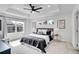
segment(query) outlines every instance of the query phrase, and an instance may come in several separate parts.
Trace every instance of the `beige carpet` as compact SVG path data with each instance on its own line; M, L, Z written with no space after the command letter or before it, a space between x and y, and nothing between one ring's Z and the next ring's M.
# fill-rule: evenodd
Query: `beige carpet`
M47 54L78 54L79 52L79 51L74 50L72 44L68 43L69 42L64 42L56 40L54 40L50 42L46 49ZM20 40L17 40L13 42L10 42L11 47L15 47L11 50L14 50L16 52L15 50L13 49L18 46L20 42L18 41ZM21 49L18 49L17 52L20 52L19 50ZM24 50L26 49L22 50L22 51L26 51ZM26 54L28 53L26 52L25 52ZM13 53L14 53L15 52L13 52ZM16 54L17 54L18 53L16 53Z
M64 42L56 40L53 41L52 40L46 49L47 53L50 54L78 54L79 52L79 51L74 50L72 44L68 43L69 42Z

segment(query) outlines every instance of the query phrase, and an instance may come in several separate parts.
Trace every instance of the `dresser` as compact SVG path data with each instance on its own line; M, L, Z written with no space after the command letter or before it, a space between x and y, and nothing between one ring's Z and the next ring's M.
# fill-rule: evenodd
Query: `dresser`
M10 54L11 53L11 49L8 45L7 47L7 44L6 44L0 40L0 54Z

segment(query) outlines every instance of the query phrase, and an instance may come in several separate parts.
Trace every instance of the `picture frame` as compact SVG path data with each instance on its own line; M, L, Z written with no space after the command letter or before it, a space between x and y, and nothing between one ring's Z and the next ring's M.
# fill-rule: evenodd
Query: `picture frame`
M63 18L62 20L58 20L57 23L57 27L60 29L65 29L65 20Z

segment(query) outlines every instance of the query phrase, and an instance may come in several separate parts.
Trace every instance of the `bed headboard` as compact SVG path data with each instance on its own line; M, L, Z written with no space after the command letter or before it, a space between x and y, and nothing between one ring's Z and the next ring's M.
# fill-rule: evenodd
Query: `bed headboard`
M37 28L37 32L40 30L50 30L52 33L54 30L54 28Z
M54 35L54 28L37 28L37 34L44 35L48 35L51 42L52 39L53 41ZM41 34L39 30L47 30L45 31L41 31Z

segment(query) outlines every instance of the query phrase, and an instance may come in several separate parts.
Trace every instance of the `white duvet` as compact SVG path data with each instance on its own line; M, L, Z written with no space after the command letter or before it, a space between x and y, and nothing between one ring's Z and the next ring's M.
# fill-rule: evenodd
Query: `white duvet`
M14 54L42 54L41 50L35 47L31 46L27 44L22 44L24 45L21 44L15 47L11 47L11 53Z
M29 36L35 36L33 37L43 38L46 42L47 45L49 42L49 36L47 35L43 35L33 34L29 34Z

